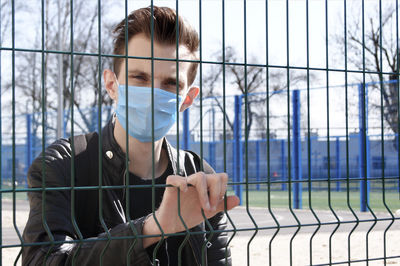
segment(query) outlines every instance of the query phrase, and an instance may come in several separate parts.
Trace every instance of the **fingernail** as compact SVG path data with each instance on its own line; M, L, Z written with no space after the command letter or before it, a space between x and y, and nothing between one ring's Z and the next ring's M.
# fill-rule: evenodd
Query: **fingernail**
M212 209L212 211L216 211L216 206L213 206Z
M209 210L211 209L210 204L208 201L206 204L206 209Z

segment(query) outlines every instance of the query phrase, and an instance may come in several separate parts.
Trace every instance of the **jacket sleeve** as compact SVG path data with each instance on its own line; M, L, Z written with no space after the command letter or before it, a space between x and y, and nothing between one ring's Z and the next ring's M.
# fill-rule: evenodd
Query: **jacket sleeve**
M231 258L231 253L230 248L228 245L228 235L226 231L227 227L227 218L225 212L221 212L212 217L213 218L208 219L214 230L218 231L220 232L215 232L209 242L210 242L211 246L207 250L207 258L209 266L224 265L232 265ZM215 173L214 169L203 159L203 168L205 173ZM209 238L209 234L206 234L207 239ZM205 225L208 232L207 225Z
M43 184L47 188L65 187L62 189L42 190L28 192L30 211L23 235L24 244L22 258L22 265L71 265L73 261L78 265L100 265L100 259L106 265L124 265L128 264L143 265L152 265L139 237L135 238L131 225L135 228L138 234L142 233L144 217L128 223L120 224L109 230L108 234L104 233L92 238L85 239L81 243L74 227L71 212L71 190L65 188L70 186L70 149L68 140L58 140L46 149L44 156L42 154L34 160L28 172L28 188L41 188ZM119 238L110 240L109 236ZM131 255L128 262L127 254Z

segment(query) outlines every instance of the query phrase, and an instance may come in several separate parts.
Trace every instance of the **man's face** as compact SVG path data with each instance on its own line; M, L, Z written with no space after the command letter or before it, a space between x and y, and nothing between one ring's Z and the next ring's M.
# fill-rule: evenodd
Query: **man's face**
M152 87L152 78L151 59L136 59L130 58L128 61L128 68L126 73L125 60L124 58L119 70L118 81L119 84L126 84L126 74L128 75L128 85L144 87ZM176 93L178 80L176 75L177 71L176 61L154 60L154 69L153 76L155 88L159 88L171 92ZM151 57L151 40L143 34L138 34L131 39L128 43L128 55L138 57ZM188 88L188 73L191 62L179 62L179 94L184 97L186 95ZM154 58L159 58L176 59L176 45L165 46L154 42ZM192 58L190 53L186 47L181 45L179 48L179 59L190 59Z

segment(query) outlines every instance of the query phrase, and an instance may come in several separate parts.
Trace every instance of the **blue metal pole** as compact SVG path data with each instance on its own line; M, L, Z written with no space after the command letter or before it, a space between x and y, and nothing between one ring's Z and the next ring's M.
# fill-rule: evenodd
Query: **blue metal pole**
M235 163L234 180L236 182L242 182L243 180L243 155L242 151L241 130L241 96L236 94L235 99L235 110L234 133L234 165ZM234 188L236 196L238 196L240 200L240 204L242 204L242 185L235 185Z
M211 166L215 169L216 169L216 165L215 152L215 142L211 141L209 143L209 162Z
M366 114L365 97L365 93L363 88L363 84L358 84L359 94L359 175L362 179L360 182L360 212L367 212L367 205L369 202L368 186L369 186L367 179L369 174L368 171L369 170L364 159L364 156L367 151L366 143L367 143L366 135L367 135L366 129L364 123L364 121L366 125Z
M371 183L369 179L371 177L370 174L371 161L370 158L370 143L368 134L368 126L369 128L368 121L368 111L369 113L368 104L369 106L368 99L368 84L366 84L365 87L365 123L366 129L365 131L366 143L366 187L367 201L369 205L370 193L370 185Z
M286 168L285 151L285 140L281 140L281 176L282 174L281 180L283 181L282 184L281 190L284 191L286 191L287 187L287 185L285 181L287 180L286 173Z
M293 160L294 160L293 164L294 168L293 175L293 180L298 181L302 179L301 156L301 149L300 126L300 90L294 90L292 95L293 113ZM302 184L296 181L293 185L293 207L296 209L302 209Z
M26 115L27 131L27 137L26 154L26 173L28 169L32 162L32 114L28 114Z
M310 138L310 142L309 146L311 157L312 158L309 158L310 169L309 178L311 182L310 181L309 189L312 190L312 178L313 174L314 170L313 172L312 156L313 153L311 152L313 151L312 146L312 138Z
M336 176L337 180L336 185L336 191L339 192L340 190L340 181L341 173L340 156L340 141L339 137L336 137Z
M260 189L260 183L259 185L260 179L260 145L259 141L256 141L256 182L257 180L256 188L258 192Z
M216 169L216 164L215 147L216 143L215 142L215 111L213 107L211 110L211 124L210 128L211 132L211 140L209 143L209 154L211 166L215 169Z
M397 169L397 175L399 178L399 179L397 180L398 186L397 190L399 194L400 192L400 173L398 166ZM400 149L400 145L398 145L399 141L399 137L400 137L398 133L396 134L395 135L395 139L396 143L395 144L397 147L397 149ZM398 158L397 158L398 160L400 159Z
M183 149L187 150L190 149L190 137L189 120L189 108L183 112Z
M368 133L368 123L367 123L366 147L366 170L367 176L366 187L366 191L368 202L369 204L370 194L370 185L371 183L369 179L371 177L370 174L371 173L370 170L371 165L370 154L370 143Z

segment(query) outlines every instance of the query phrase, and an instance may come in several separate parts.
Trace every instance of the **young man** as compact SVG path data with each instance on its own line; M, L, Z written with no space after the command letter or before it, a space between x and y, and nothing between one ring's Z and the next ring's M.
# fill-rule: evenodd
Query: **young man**
M183 265L220 265L231 264L230 251L227 247L226 220L224 213L224 199L228 178L225 173L215 173L211 167L192 152L177 151L166 141L165 136L177 118L176 108L178 99L179 111L183 111L191 105L199 92L199 88L191 86L197 73L197 64L193 62L179 62L179 71L177 80L176 55L176 14L172 9L153 7L154 32L153 55L151 36L151 8L145 8L134 11L128 17L128 40L125 40L125 19L115 28L114 54L124 55L127 46L129 59L114 57L114 71L105 70L103 75L106 89L111 98L117 103L116 114L103 129L101 135L102 185L108 187L99 194L95 191L95 199L102 198L102 202L94 204L89 190L54 189L43 192L39 190L28 193L31 210L23 236L25 243L31 244L23 247L23 265L61 265L101 265L151 265L154 257L162 265L177 265L179 259ZM41 188L43 183L48 187L71 187L71 166L72 148L70 139L60 139L47 148L44 155L40 155L31 165L28 175L29 188ZM85 169L85 174L75 169L75 183L98 186L98 172L97 133L90 133L83 138L88 142L81 151L77 146L81 139L74 139L76 168ZM179 60L195 60L199 43L197 33L179 17ZM239 204L239 198L230 195L226 200L228 210ZM205 233L211 229L205 224L202 210L216 233L211 236ZM167 184L172 186L156 186L154 201L151 187L153 176L157 185ZM154 132L152 126L152 87L154 87ZM138 188L126 188L126 181L131 185L142 185ZM180 213L178 209L178 192L179 196ZM157 210L152 212L153 203ZM43 171L43 157L46 165ZM95 184L86 180L96 180ZM129 163L126 168L126 155Z

